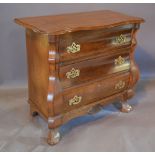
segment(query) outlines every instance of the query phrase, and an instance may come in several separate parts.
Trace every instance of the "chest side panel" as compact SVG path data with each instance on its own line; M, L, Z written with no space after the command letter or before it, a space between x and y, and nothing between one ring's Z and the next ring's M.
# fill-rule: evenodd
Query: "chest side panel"
M29 97L29 101L36 105L38 110L42 112L45 117L47 117L47 113L48 109L47 104L47 97L48 79L49 70L48 57L48 39L46 35L42 35L38 33L36 33L28 29L26 29L26 42L27 50L28 68L28 73Z

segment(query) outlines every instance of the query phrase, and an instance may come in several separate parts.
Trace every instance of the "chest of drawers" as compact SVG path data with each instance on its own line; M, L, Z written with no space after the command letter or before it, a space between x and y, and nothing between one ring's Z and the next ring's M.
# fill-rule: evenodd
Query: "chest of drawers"
M140 23L144 22L143 18L134 17L119 13L107 10L103 11L99 11L59 15L35 17L19 18L15 19L15 22L25 27L26 29L26 42L28 66L28 86L30 110L32 115L34 116L38 114L47 120L49 129L48 138L48 144L55 144L59 141L61 136L58 129L61 125L74 118L86 114L91 114L98 111L103 106L108 103L111 103L117 99L118 103L114 105L123 112L128 112L133 109L126 101L134 95L134 87L139 78L139 71L134 60L134 52L136 45L136 33L140 26Z

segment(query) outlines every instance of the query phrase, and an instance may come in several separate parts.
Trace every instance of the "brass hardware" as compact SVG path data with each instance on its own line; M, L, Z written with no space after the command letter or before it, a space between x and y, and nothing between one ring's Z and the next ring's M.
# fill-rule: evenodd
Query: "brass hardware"
M69 100L69 104L70 106L79 104L81 102L82 98L83 97L75 95L72 99Z
M70 53L75 53L80 51L80 45L75 43L74 41L72 44L72 45L67 47L67 52Z
M125 82L121 80L115 85L115 89L118 90L119 88L119 90L124 88L125 86Z
M125 63L125 59L121 56L120 56L116 59L115 60L115 65L121 65Z
M80 70L78 69L73 68L68 72L66 74L67 78L69 79L77 77L80 75Z
M127 40L125 36L121 34L120 36L116 37L115 42L117 44L122 44L126 42Z

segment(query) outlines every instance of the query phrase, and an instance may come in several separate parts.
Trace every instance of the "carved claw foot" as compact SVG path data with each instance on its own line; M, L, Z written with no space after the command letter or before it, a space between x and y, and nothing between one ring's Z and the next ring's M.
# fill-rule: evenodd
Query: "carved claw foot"
M122 112L127 113L133 110L132 106L127 103L122 102L120 103L114 103L114 106L120 110Z
M60 140L61 136L59 131L57 130L59 129L50 129L48 135L47 141L49 145L53 145L57 144Z
M122 113L123 112L127 113L133 110L132 106L126 103L124 104L122 104L122 108L120 109Z

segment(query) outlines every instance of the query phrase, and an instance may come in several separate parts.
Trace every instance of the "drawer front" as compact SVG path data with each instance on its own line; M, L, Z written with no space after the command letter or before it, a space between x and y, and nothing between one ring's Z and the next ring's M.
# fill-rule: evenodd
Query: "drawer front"
M131 44L131 33L133 25L129 24L131 25L122 26L109 29L105 29L86 31L80 31L71 33L67 33L63 35L60 36L59 45L60 61L63 62L71 60L75 60L79 58L88 58L89 56L105 54L110 53L108 52L114 49L118 49L122 47L129 47Z
M128 71L130 67L130 62L129 55L130 49L124 49L126 50L117 51L117 52L115 55L107 57L100 57L95 59L91 59L86 61L83 61L69 65L64 66L60 66L59 73L60 80L63 87L64 88L70 87L74 85L77 85L83 82L87 82L87 81L99 79L111 74L123 71Z
M71 88L67 89L63 92L64 102L64 111L68 111L73 109L84 105L85 104L89 104L93 102L98 101L104 98L112 95L127 89L129 81L129 72L116 76L114 76L108 79L103 79L86 85L76 88Z

